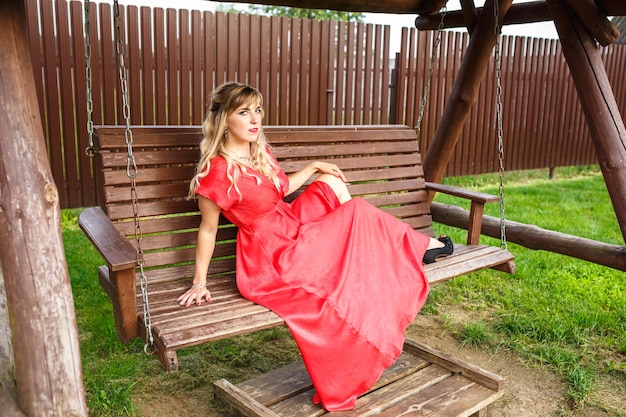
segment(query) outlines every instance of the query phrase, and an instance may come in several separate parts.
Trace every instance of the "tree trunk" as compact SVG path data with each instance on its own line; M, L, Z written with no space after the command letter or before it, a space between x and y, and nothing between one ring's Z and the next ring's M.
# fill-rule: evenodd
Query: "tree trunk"
M47 416L69 417L87 415L74 308L62 241L58 195L47 158L46 146L39 111L27 38L23 0L5 0L0 3L0 133L0 234L0 263L3 269L7 303L11 326L18 404L23 413L30 417Z

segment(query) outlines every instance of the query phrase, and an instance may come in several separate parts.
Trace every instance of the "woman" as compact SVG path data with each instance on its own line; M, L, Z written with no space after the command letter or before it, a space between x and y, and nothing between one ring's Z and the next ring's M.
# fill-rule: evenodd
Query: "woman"
M330 411L353 409L357 397L373 386L384 369L393 363L402 351L405 330L426 300L429 286L423 272L423 258L430 262L438 256L451 254L454 246L448 238L432 239L413 230L406 224L361 199L352 199L345 184L346 178L337 165L316 161L288 177L281 169L271 153L262 129L262 96L255 88L236 83L228 83L215 90L203 128L205 136L200 145L201 158L190 187L190 196L197 196L202 217L197 240L195 274L191 288L178 298L181 305L200 304L204 298L209 303L211 295L206 286L208 266L214 249L220 213L239 227L237 242L237 285L243 296L274 311L282 317L293 334L317 392L314 401ZM286 203L281 199L297 190L312 176L320 174L293 203Z

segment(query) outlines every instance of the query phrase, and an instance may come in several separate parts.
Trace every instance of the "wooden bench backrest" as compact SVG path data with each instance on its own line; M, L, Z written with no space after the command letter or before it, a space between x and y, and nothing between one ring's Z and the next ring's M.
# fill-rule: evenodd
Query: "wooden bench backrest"
M265 127L266 134L283 169L288 173L296 171L312 160L322 160L336 163L342 168L349 182L349 189L353 196L365 198L375 205L410 224L414 228L432 236L433 232L421 162L415 131L405 126L300 126L294 127ZM201 138L201 130L198 126L184 127L133 127L133 153L137 166L136 184L137 208L146 268L190 264L194 261L197 227L200 219L196 201L186 199L190 179L193 175L199 155L198 145ZM103 208L120 232L135 244L134 208L132 203L130 181L127 175L127 148L123 127L103 127L96 128L96 139L100 154L102 194ZM211 263L210 274L234 274L236 228L224 220L219 232L214 258ZM164 277L160 274L158 280L178 279L180 277Z

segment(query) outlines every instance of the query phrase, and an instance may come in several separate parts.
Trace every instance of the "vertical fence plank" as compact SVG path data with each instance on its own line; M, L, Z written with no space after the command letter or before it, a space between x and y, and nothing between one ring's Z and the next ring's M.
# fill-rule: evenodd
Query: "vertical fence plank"
M550 139L544 148L544 156L542 164L543 167L550 167L554 166L552 160L554 151L552 146L555 136L555 127L557 124L557 113L561 106L558 95L553 92L553 90L558 84L558 82L554 82L556 77L561 78L558 65L557 48L557 42L553 40L549 44L549 49L548 56L549 62L548 72L551 76L546 78L546 89L551 92L549 95L550 99L547 105L549 110L549 115L545 116L547 119L546 137Z
M320 45L318 51L311 47L310 56L310 70L309 93L310 91L309 107L308 124L315 125L320 124L322 104L326 93L325 89L326 87L325 83L322 83L322 78L324 73L322 63L323 50L324 46L322 39L322 23L315 20L311 22L311 40L310 45Z
M67 189L63 172L63 145L61 139L61 124L58 103L58 98L60 93L57 81L57 63L56 47L55 24L53 10L53 4L43 0L40 4L40 10L42 22L43 53L43 64L44 84L47 92L45 106L48 113L47 133L52 173L56 181L59 194L59 198L62 204L66 203L65 196L66 198Z
M155 8L153 11L153 42L155 46L154 51L154 63L155 83L154 92L155 114L155 123L159 125L167 125L167 67L166 63L168 48L165 38L165 11L161 8Z
M249 18L249 26L248 53L248 62L249 72L248 83L253 86L260 88L260 82L259 78L261 74L259 64L260 51L261 47L260 42L260 17L252 14Z
M306 19L301 21L300 34L298 41L300 48L299 85L298 102L293 105L298 107L298 115L297 124L302 125L307 125L311 111L311 99L312 95L319 95L319 90L309 91L311 72L311 52L312 46L311 42L303 42L304 39L311 39L311 20Z
M270 120L270 116L267 113L269 109L268 102L270 89L271 65L271 26L270 19L266 16L262 16L259 23L260 27L259 44L259 80L258 87L264 96L266 111L266 120Z
M355 32L355 47L353 55L354 65L354 86L352 98L354 105L354 114L352 123L357 125L364 124L362 110L362 104L363 100L362 95L363 90L364 72L363 64L365 51L364 49L365 37L365 31L364 33L365 26L362 22L355 25L356 34Z
M179 105L180 117L180 125L186 125L192 124L191 114L192 98L192 92L191 90L192 80L190 56L190 52L193 42L189 21L190 16L187 10L181 9L179 12L178 22L180 35L179 39L180 59L179 70L180 68L180 101Z
M150 8L145 6L140 8L141 17L141 21L140 25L142 50L141 49L143 87L142 91L143 111L143 123L150 125L155 124L156 116L155 109L154 91L153 87L155 79L154 68L155 68L152 44L152 30L153 26L152 19L152 13Z
M401 123L405 119L406 97L405 91L408 63L408 57L407 57L409 41L409 33L410 29L402 27L400 37L400 52L398 53L396 58L397 78L395 89L396 89L396 98L395 111L396 113L394 123Z
M115 39L113 31L114 20L110 4L99 3L100 13L100 35L101 51L102 83L103 109L103 123L108 124L116 124L118 111L116 104L116 94L119 87L119 80L117 68L117 59L115 51Z
M36 36L33 34L39 34L43 35L39 20L34 17L40 16L39 8L39 4L38 0L26 0L24 3L26 16L27 28L30 35L28 38L31 55L31 59L34 76L35 86L39 100L39 106L43 124L44 131L47 136L46 113L45 107L46 93L43 87L43 76L42 69L44 68L42 56L43 52L42 48L43 36Z
M335 92L334 77L337 71L335 61L335 55L331 45L336 45L336 40L337 22L327 21L323 25L323 44L322 55L323 64L322 68L326 68L324 76L324 80L326 87L326 95L320 114L322 124L332 124L333 120L333 105Z
M407 66L406 97L406 103L407 103L405 112L406 124L415 126L414 125L417 116L415 103L418 102L416 91L417 67L417 30L410 28L409 35L408 54L406 58ZM420 106L418 104L417 109L418 111Z
M390 46L390 26L385 26L382 28L384 33L382 53L382 79L379 85L379 89L381 97L381 102L380 106L381 118L379 119L379 123L389 123L389 91L388 87L390 84L390 53L391 55Z
M372 103L374 99L373 76L375 70L373 66L374 64L374 59L373 55L370 51L374 50L376 39L374 39L374 26L370 24L365 25L364 40L364 55L362 59L363 72L362 91L361 95L362 99L362 112L361 110L363 124L374 124L374 118L372 112Z
M202 73L203 73L202 52L203 27L201 23L202 14L195 9L191 14L191 87L191 123L193 125L200 125L203 121L203 116L205 112L203 102Z
M270 80L269 85L269 99L267 107L269 113L268 124L279 124L278 117L280 83L279 85L280 67L280 57L287 51L283 50L280 50L280 19L273 15L270 19L271 32L270 37L270 72L269 76Z
M285 97L286 107L283 112L287 118L286 124L297 124L298 116L298 94L299 90L298 85L298 75L300 71L300 44L299 40L300 32L300 19L288 19L289 54L289 62L287 62L289 76L284 78L284 85L286 86Z
M64 167L65 178L64 185L65 205L73 207L80 205L80 193L70 192L70 190L80 190L77 148L75 136L77 129L74 113L75 104L73 94L73 84L72 69L75 68L74 57L71 51L71 33L68 4L66 0L57 0L56 6L58 50L59 62L66 65L59 65L58 78L60 85L61 99L59 116L61 120L61 143L63 147L62 160Z
M130 116L132 124L143 124L142 115L142 105L141 94L142 88L141 81L142 83L141 46L139 40L139 27L138 23L140 19L138 7L130 5L126 9L128 23L126 40L127 46L127 52L128 80L130 107Z
M504 167L507 171L512 169L512 151L514 144L513 139L514 127L514 120L517 114L516 107L518 102L517 97L517 86L518 82L516 77L517 71L521 57L517 50L516 37L508 36L507 38L507 55L502 59L506 59L506 70L502 70L503 84L503 140L505 163Z
M73 28L72 45L74 60L74 72L75 82L74 95L76 119L76 153L79 166L78 171L80 182L80 198L77 206L84 206L84 202L96 202L95 184L92 180L93 174L90 161L84 152L88 145L87 124L87 115L86 66L85 45L83 7L80 2L73 1L69 3L71 26Z
M282 125L288 124L289 111L288 98L289 63L291 55L289 50L294 46L289 44L289 32L291 19L283 17L279 18L280 26L279 37L280 35L280 42L279 44L280 50L278 78L279 80L278 84L279 88L277 114L278 112L278 123Z
M167 84L165 99L163 107L167 108L166 124L173 125L181 124L179 114L181 97L179 94L180 89L179 46L178 21L175 9L168 8L166 11L166 31L167 53L165 56L165 65Z
M203 114L208 108L210 101L211 94L217 82L217 77L218 73L215 46L218 40L217 23L217 14L215 15L209 12L203 12L204 24L203 42L204 50L203 56L204 60L204 91Z
M342 120L339 124L354 124L353 85L355 80L354 71L354 56L356 51L355 48L355 22L347 22L346 27L347 35L345 55L345 69L346 73L345 78L345 85L343 93L344 99L343 111Z
M238 55L240 39L239 26L239 14L227 14L226 24L227 42L227 46L226 77L223 81L234 81L238 79L237 75Z
M384 95L389 89L389 80L385 78L385 73L379 69L390 64L385 63L382 57L384 53L385 47L383 44L383 32L381 26L376 26L374 38L374 65L371 70L372 74L372 90L371 107L370 112L372 113L370 120L372 124L386 123L388 119L384 116L388 113L382 109L387 109L387 104L385 104L385 97L390 98ZM384 38L387 39L387 34Z
M346 22L338 22L337 39L336 74L336 80L334 89L335 99L334 121L333 124L343 124L343 118L342 109L344 109L344 96L346 80L346 31L347 33Z
M250 41L250 15L246 14L240 14L239 19L239 30L240 36L238 46L238 63L237 67L238 79L241 83L252 84L252 78L249 59Z

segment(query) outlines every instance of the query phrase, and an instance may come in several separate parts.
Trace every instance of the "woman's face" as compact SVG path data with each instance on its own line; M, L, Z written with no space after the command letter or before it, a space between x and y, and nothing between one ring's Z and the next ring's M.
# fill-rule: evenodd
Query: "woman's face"
M262 125L263 112L262 108L258 102L251 102L238 108L227 117L226 124L228 131L227 140L233 144L251 143L256 141L259 135Z

